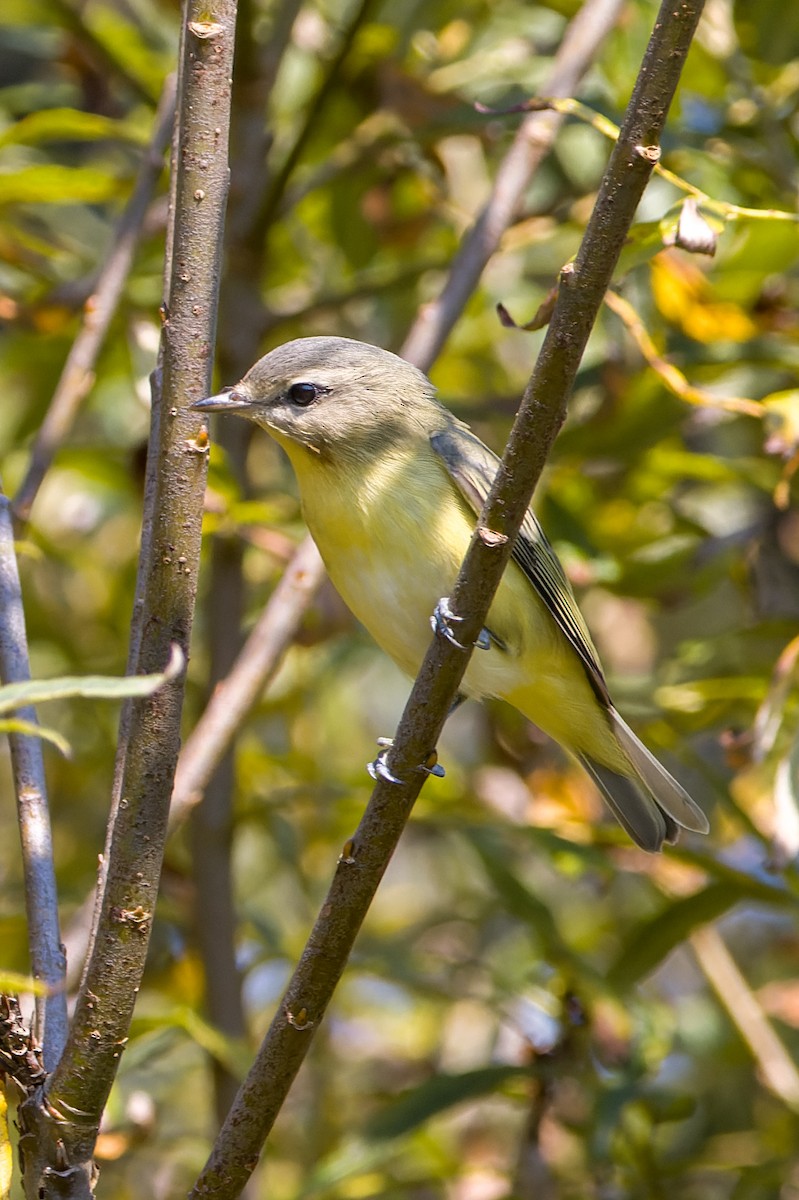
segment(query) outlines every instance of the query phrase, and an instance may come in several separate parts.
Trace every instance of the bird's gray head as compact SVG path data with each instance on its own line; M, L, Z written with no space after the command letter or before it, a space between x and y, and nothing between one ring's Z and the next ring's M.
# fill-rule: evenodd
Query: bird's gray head
M239 413L264 427L291 452L293 442L320 454L361 453L365 449L383 447L414 429L426 434L447 416L434 397L434 387L424 375L400 357L375 346L340 337L307 337L283 344L260 359L234 388L191 405L194 410Z

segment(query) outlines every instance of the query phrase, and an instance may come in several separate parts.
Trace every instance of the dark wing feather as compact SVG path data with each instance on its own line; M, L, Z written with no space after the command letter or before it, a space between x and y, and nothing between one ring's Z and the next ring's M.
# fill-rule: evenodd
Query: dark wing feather
M592 687L604 705L611 705L606 683L589 632L575 601L562 567L532 510L528 507L521 529L513 547L512 556L541 598L557 624L578 654ZM431 435L431 444L459 490L477 517L493 482L500 460L465 427L453 421L452 425Z

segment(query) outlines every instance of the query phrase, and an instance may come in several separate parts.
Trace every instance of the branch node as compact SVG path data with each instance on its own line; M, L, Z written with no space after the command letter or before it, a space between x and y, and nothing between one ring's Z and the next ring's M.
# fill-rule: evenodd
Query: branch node
M427 775L432 775L439 778L444 777L446 773L444 768L438 761L437 751L434 748L428 755L424 762L418 765L417 770Z
M356 845L354 838L349 838L344 844L337 861L339 865L356 865L355 853Z
M661 156L661 148L657 145L650 145L646 146L640 145L636 145L634 149L636 154L652 165L658 164Z
M508 540L507 535L484 526L480 526L478 530L478 535L483 543L489 548L499 547L505 544Z
M288 1024L299 1031L307 1031L314 1027L315 1022L308 1018L307 1008L301 1007L295 1015L288 1007L284 1007L284 1012Z

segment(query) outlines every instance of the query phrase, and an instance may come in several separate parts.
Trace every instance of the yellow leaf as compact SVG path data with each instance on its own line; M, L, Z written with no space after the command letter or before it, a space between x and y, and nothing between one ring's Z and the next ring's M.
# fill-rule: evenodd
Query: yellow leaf
M9 1135L8 1122L8 1108L5 1090L0 1086L0 1200L7 1200L10 1195L12 1177L13 1159L12 1147Z
M714 300L712 287L703 271L694 263L671 253L661 253L654 258L651 265L653 294L659 310L669 321L678 326L690 337L702 343L721 341L744 342L756 334L757 326L740 306L730 302Z

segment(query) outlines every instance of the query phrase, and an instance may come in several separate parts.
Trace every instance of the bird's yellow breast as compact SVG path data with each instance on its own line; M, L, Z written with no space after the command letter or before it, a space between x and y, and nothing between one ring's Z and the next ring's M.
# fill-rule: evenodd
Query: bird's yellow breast
M333 582L348 606L386 652L409 674L415 674L431 637L429 617L437 601L453 583L472 531L463 506L431 452L393 451L355 471L351 467L310 460L305 452L294 458L301 491L304 516Z
M355 466L327 460L296 445L285 444L299 480L304 516L333 582L349 608L391 658L409 675L416 674L431 638L430 617L440 597L450 594L474 527L476 519L426 440L380 453L379 461L361 461ZM560 743L607 757L607 724L577 657L521 568L510 562L491 607L486 625L503 645L474 651L461 688L467 695L504 697ZM575 731L584 731L583 745L575 746Z

